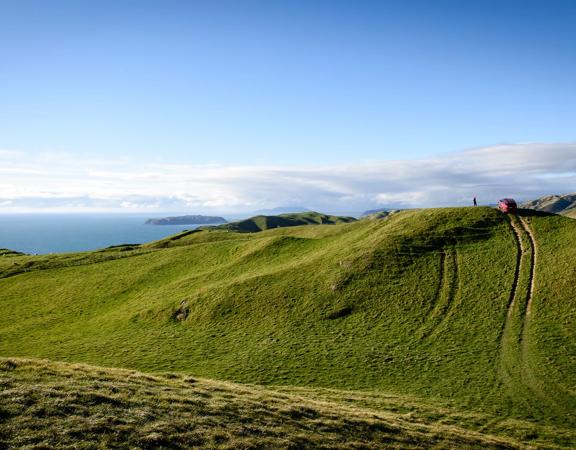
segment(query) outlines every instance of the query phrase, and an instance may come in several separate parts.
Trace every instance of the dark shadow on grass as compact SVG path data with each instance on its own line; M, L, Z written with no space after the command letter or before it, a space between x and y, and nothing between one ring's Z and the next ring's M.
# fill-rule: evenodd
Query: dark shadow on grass
M327 319L332 320L342 318L352 314L353 311L351 307L345 307L330 313L327 315Z
M522 217L539 217L556 216L557 214L549 212L533 210L534 209L525 209L521 208L517 210L516 215Z

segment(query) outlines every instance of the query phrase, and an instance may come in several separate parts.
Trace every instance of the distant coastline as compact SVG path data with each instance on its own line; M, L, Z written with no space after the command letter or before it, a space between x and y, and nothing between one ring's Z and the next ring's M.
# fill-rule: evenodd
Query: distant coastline
M190 215L183 216L179 216L160 218L153 218L146 220L145 225L194 225L217 224L222 224L227 223L227 220L222 217L216 216Z

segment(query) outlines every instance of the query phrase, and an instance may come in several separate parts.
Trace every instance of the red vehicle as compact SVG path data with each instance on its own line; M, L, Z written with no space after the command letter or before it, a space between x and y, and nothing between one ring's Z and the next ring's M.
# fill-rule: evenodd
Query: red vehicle
M504 213L516 213L517 211L517 204L515 200L510 198L507 198L499 200L498 204L498 208Z

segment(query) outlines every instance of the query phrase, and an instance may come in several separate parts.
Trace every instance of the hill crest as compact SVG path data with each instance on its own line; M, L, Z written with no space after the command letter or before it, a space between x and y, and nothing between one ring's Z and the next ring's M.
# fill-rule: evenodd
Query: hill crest
M328 215L312 211L307 212L295 213L289 213L271 216L263 215L256 216L246 219L217 226L209 227L202 227L199 229L222 230L245 233L251 233L258 232L270 229L290 227L306 225L333 225L353 222L358 220L352 217Z

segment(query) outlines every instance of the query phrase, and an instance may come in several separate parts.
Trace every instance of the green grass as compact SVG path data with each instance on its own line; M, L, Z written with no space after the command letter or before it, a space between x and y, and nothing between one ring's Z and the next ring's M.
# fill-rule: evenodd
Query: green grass
M557 431L520 421L511 421L494 426L490 418L482 415L458 412L444 406L430 405L415 398L358 392L311 389L274 389L201 379L176 373L147 374L130 370L108 369L88 365L56 363L48 361L0 358L0 447L17 448L215 448L364 448L488 448L492 449L523 448L522 439L538 434L555 433L555 439L561 439ZM541 439L534 439L531 444L547 447Z
M150 244L107 249L99 252L44 256L0 255L0 356L34 357L156 372L171 371L194 376L265 385L365 392L375 405L384 393L424 399L432 404L491 418L489 424L465 427L489 433L500 429L524 443L537 442L569 446L574 440L576 402L575 327L576 301L576 222L556 215L535 215L524 218L536 237L537 253L531 315L526 315L531 255L525 253L517 270L517 244L508 218L490 208L449 208L445 209L403 211L381 220L365 220L339 225L278 228L255 233L236 233L223 230L187 232ZM514 435L514 421L536 427L521 435ZM510 306L511 289L518 271L516 301ZM521 230L520 240L529 246L528 233Z

